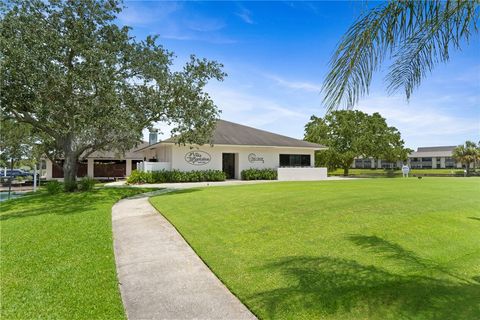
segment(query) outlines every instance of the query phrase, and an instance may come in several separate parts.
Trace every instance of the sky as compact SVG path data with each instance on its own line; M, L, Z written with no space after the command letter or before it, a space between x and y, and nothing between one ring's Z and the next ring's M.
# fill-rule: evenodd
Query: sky
M301 139L304 134L304 127L312 115L323 117L326 111L322 103L321 86L327 72L329 62L338 42L358 16L368 8L365 2L346 1L304 2L291 1L273 2L221 2L125 1L125 8L117 19L120 24L132 27L132 33L139 41L149 35L159 35L159 42L176 56L174 68L181 68L192 54L222 63L228 76L223 82L210 82L206 90L220 110L222 119ZM480 39L478 35L467 44L463 44L462 51L453 51L449 63L440 65L425 79L408 102L403 94L388 94L383 79L388 63L374 76L369 95L363 98L355 108L368 113L378 112L387 119L388 124L399 129L407 147L414 149L421 146L460 145L466 140L480 141ZM156 124L163 131L162 139L170 136L169 127L162 124ZM379 3L369 1L368 6L374 6Z

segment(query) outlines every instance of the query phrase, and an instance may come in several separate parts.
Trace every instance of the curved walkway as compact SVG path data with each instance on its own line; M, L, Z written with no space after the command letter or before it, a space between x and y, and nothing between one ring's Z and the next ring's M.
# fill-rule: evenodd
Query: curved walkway
M112 215L115 258L122 299L129 320L144 319L256 319L254 315L227 289L195 253L171 224L151 206L146 195L119 201L112 209Z

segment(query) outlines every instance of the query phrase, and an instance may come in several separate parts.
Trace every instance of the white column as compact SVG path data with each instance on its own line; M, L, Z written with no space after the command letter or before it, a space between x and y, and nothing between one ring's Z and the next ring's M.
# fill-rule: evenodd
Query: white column
M94 178L94 159L90 158L88 158L87 161L87 176L91 178Z
M126 159L126 175L127 177L131 175L132 167L132 159Z
M52 179L53 175L53 164L51 160L49 159L47 159L46 162L46 179L48 180Z
M377 168L382 168L381 160L377 160Z
M372 157L371 162L371 168L375 168L375 161Z
M35 163L34 168L34 176L33 187L33 191L36 192L37 190L37 169L38 163Z
M445 161L445 157L440 157L440 168L445 168L446 166Z
M437 168L437 164L436 166L437 162L437 158L436 157L432 157L432 169L433 169Z

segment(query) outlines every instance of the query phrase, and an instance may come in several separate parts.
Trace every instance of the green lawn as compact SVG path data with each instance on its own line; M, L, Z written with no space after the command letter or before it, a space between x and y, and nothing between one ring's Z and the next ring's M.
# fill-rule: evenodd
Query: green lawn
M411 175L441 175L446 176L461 175L465 174L463 169L440 169L411 169L409 173ZM349 175L354 176L387 176L388 172L390 175L392 172L391 170L377 169L365 169L353 168L349 170ZM339 169L329 172L329 175L339 176L343 175L343 169ZM394 170L393 172L396 177L402 177L402 170Z
M292 182L185 190L152 198L152 203L173 223L201 257L228 287L258 316L263 319L480 319L480 178L426 178L419 179L367 179L352 181Z
M123 197L146 191L141 189L110 189L98 189L92 192L54 195L41 194L0 203L1 237L1 319L124 319L125 315L120 296L114 262L111 221L111 206Z

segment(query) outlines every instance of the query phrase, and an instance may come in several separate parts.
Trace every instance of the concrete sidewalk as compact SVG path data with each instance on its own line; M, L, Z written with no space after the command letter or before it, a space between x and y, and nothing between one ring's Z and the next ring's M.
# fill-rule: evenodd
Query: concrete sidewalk
M161 183L147 184L129 185L129 187L150 188L161 188L178 189L182 189L204 187L226 186L239 185L248 185L266 183L279 183L292 182L290 181L266 180L252 180L248 181L244 180L235 180L234 179L230 180L213 182L196 182L174 183ZM343 177L333 176L323 180L318 180L318 182L333 181L344 180L348 180L357 181L362 179L351 177ZM126 186L126 180L107 183L106 182L105 186L110 187L117 187ZM308 182L315 182L313 181L305 181Z
M147 196L120 200L112 209L112 215L115 257L122 298L127 315L130 320L143 319L256 319L254 315L227 289L195 253L171 224L149 204Z

